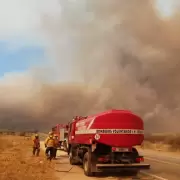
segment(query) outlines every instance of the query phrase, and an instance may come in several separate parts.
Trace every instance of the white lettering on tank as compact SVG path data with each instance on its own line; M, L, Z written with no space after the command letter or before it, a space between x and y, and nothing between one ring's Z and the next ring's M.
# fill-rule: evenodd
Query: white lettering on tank
M82 129L77 128L79 129L74 132L77 134L125 134L123 135L127 134L142 135L144 134L144 130L138 129L87 129L85 125Z

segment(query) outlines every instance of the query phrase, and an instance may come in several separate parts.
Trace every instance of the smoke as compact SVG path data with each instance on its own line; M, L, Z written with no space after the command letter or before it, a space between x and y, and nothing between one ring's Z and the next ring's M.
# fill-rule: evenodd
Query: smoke
M28 81L24 79L13 81L13 87L9 78L4 81L10 83L10 86L2 85L2 104L0 110L2 122L7 125L20 123L24 127L32 127L45 128L59 122L67 122L71 120L73 115L88 115L109 109L128 109L140 115L144 119L147 131L178 131L180 112L180 86L179 82L180 74L179 70L180 46L180 37L179 33L180 27L180 17L177 11L170 19L164 19L159 15L155 5L155 1L145 0L136 0L132 1L122 0L81 0L77 1L60 0L61 10L61 15L53 17L46 15L42 16L42 30L50 41L47 51L54 60L51 61L52 69L48 70L44 69L36 74L30 72L32 79L26 77ZM72 80L63 83L57 80L64 74L63 69L67 70L67 76ZM56 74L57 81L50 83L52 74ZM41 76L37 81L37 77Z

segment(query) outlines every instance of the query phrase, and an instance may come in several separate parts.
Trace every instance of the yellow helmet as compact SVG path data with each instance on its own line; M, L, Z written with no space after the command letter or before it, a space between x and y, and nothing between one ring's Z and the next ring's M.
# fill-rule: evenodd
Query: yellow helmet
M39 135L37 134L35 134L35 137L39 137Z
M53 132L51 131L50 130L49 135L53 135Z

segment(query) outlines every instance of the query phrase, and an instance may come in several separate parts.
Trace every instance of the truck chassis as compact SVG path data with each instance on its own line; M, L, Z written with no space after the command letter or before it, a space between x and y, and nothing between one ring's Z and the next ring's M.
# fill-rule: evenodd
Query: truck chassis
M99 144L88 145L84 145L74 144L69 145L68 153L71 166L72 165L83 165L84 173L87 176L93 176L98 172L102 172L106 171L115 172L127 171L131 175L136 176L141 169L149 169L151 165L147 164L140 163L143 159L143 157L139 155L138 151L133 147L131 152L114 152L112 151L112 147L102 144L97 143Z

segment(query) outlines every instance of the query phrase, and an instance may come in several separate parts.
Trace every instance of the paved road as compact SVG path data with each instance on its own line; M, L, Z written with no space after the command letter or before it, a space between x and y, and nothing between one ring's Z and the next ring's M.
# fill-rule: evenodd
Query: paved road
M55 171L56 175L59 179L60 180L95 180L99 179L108 180L108 179L115 180L132 180L136 178L131 177L116 175L110 175L102 174L97 177L88 177L84 175L83 169L79 166L73 166L69 164L69 160L67 155L68 154L62 151L58 151L57 155L58 159L55 161L55 165L52 167ZM154 178L150 178L149 175L140 174L138 177L139 180L154 180ZM44 151L44 146L43 142L41 142L41 146ZM137 180L137 178L135 179Z
M62 151L59 151L58 154L59 156L54 167L54 169L56 172L57 177L61 178L59 179L62 180L82 180L96 180L100 179L109 180L107 179L116 180L130 180L134 179L135 180L135 177L121 176L119 174L114 175L110 174L112 175L107 174L109 175L103 173L103 174L98 175L98 177L88 177L84 175L83 170L80 166L72 166L69 164L69 160L67 156L67 154ZM154 178L149 177L149 175L140 174L136 179L143 180L153 180Z
M142 171L138 178L141 180L153 180L157 179L162 180L180 180L180 157L167 155L160 152L151 151L147 150L139 150L140 154L145 155L145 163L149 163L151 165L151 169L146 171ZM54 167L53 167L59 180L72 180L70 179L77 180L86 180L88 179L93 180L102 179L123 180L131 180L134 178L132 177L123 177L118 175L114 176L110 175L111 176L104 175L106 176L90 177L86 177L83 172L82 168L78 166L72 166L69 164L69 160L66 153L62 151L58 151L58 161L57 159Z
M151 169L147 172L149 173L159 177L159 179L166 180L180 180L180 155L176 155L168 153L159 152L150 150L139 150L140 154L144 155L145 157L145 162L150 164L151 165Z

